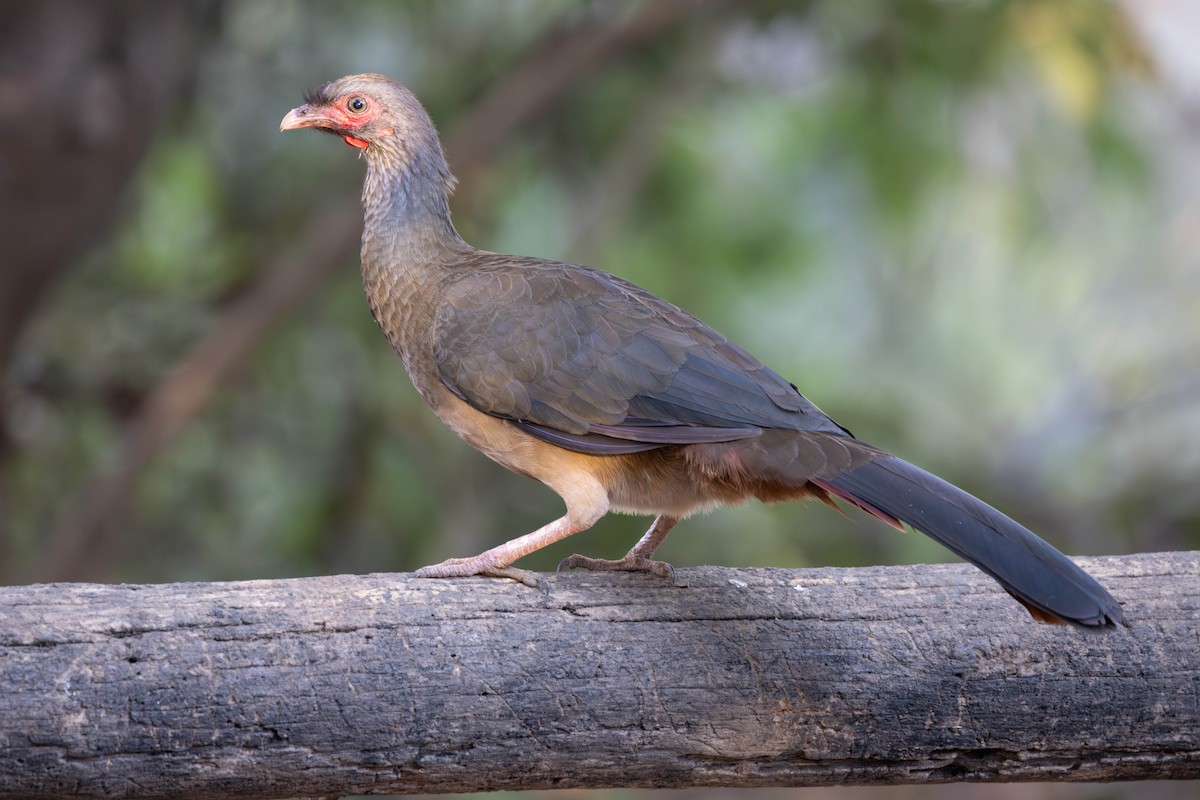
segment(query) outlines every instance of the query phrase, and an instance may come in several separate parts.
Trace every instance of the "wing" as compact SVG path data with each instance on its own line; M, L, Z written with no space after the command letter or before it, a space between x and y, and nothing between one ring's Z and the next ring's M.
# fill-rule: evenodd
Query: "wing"
M807 429L847 434L793 387L750 354L692 316L631 283L599 271L568 264L514 258L503 264L476 268L446 288L435 321L434 356L442 383L465 401L485 413L514 421L533 435L577 451L608 454L651 449L668 445L731 441L759 435L764 428Z

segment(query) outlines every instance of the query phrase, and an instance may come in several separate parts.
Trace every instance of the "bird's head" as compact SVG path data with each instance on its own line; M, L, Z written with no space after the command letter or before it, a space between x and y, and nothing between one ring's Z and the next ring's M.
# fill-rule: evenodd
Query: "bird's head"
M344 77L325 84L306 93L304 104L291 110L281 121L280 131L304 128L314 128L339 136L349 145L365 153L369 159L397 159L403 166L419 156L442 157L441 146L434 126L427 113L416 98L407 88L387 76L375 74L364 74Z

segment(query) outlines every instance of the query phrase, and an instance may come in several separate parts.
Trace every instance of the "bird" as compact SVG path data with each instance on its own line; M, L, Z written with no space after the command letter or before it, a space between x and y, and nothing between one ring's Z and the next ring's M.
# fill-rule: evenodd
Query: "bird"
M587 266L475 249L461 238L451 219L449 200L455 185L435 124L411 90L384 74L346 76L313 89L281 120L280 131L311 128L339 137L365 159L361 268L364 288L372 316L400 358L417 391L441 421L474 448L515 473L540 481L559 495L567 507L564 516L472 557L453 558L416 570L419 578L505 577L546 589L542 576L512 565L520 557L589 528L610 511L654 516L651 527L620 560L571 555L562 567L672 575L671 565L652 557L669 532L689 514L755 499L768 503L815 498L835 507L839 499L896 528L919 530L990 575L1040 622L1104 628L1123 622L1121 605L1099 582L1042 538L994 508L935 475L854 437L759 359L692 315L626 279Z

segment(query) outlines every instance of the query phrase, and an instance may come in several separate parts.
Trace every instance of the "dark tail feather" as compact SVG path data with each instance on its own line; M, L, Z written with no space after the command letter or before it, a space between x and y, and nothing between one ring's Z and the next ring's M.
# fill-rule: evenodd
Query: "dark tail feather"
M1005 589L1042 621L1067 621L1088 626L1102 626L1123 621L1119 603L1098 582L1047 542L985 503L937 477L895 457L888 456L850 470L836 477L813 482L887 521L900 520L925 533L997 580Z

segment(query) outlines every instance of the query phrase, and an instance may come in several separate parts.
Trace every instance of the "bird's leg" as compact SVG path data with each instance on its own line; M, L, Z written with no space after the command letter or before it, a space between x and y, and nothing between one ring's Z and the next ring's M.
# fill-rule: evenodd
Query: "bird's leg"
M650 572L663 578L673 578L673 567L667 562L652 560L651 557L678 521L678 517L660 515L636 544L620 560L611 560L592 558L576 554L565 558L558 566L559 571L565 568L581 568L594 571L615 571Z
M421 578L440 578L473 576L504 577L513 579L544 592L549 592L549 586L542 576L533 571L512 567L512 562L525 555L590 527L608 511L607 498L602 503L589 503L582 507L568 505L567 514L535 531L513 539L473 557L465 558L453 558L418 569L414 576Z

